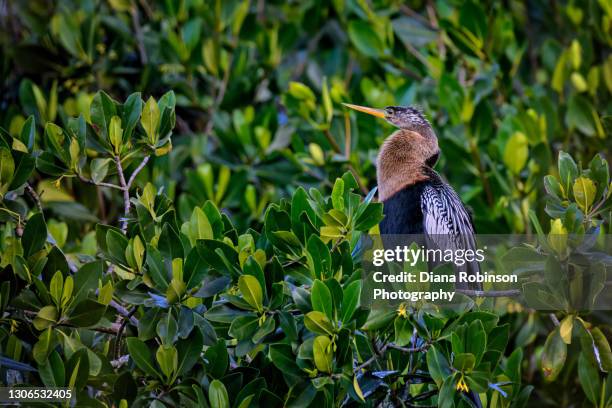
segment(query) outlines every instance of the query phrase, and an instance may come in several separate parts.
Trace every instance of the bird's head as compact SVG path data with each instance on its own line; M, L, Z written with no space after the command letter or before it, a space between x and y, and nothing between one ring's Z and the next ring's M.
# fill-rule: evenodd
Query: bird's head
M424 116L422 111L418 108L413 106L389 106L383 109L379 109L345 103L344 106L362 112L384 119L389 123L397 127L397 128L415 131L421 133L423 129L432 127L428 121Z
M346 107L384 119L399 129L386 138L380 149L377 159L377 172L379 199L383 201L406 186L427 179L429 174L425 169L434 167L440 152L437 138L430 124L420 109L410 106L389 106L383 109L378 109L344 103Z

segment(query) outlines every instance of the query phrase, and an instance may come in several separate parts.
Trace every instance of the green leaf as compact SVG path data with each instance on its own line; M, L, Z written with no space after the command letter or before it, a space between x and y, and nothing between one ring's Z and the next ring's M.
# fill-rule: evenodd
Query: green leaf
M156 355L156 359L158 364L162 372L166 377L169 380L178 367L178 355L177 351L175 347L171 345L160 345L157 350Z
M61 303L61 299L63 287L63 274L58 270L53 276L51 280L49 288L49 292L51 296L58 307Z
M38 366L38 371L44 385L48 387L61 387L65 386L65 367L62 359L57 351L50 352L51 353L46 361Z
M206 361L205 365L207 370L207 373L214 378L222 378L226 373L229 363L229 357L226 345L224 339L219 339L216 344L207 349L204 357Z
M327 77L324 76L322 86L322 99L326 122L330 123L333 117L333 110L332 101L330 96L328 84Z
M450 368L448 362L442 353L435 346L431 346L426 355L427 366L429 370L430 374L432 378L435 382L438 387L441 387L446 378L451 374Z
M476 359L473 353L461 353L455 355L453 361L453 367L460 371L465 372L469 372L475 367L476 363Z
M378 224L384 218L383 211L383 203L369 203L361 213L356 219L355 224L355 229L359 231L366 231Z
M136 126L140 118L142 110L142 103L141 94L137 92L130 95L126 100L123 107L122 118L122 122L125 127L123 134L123 142L128 141L131 137Z
M307 242L307 258L310 269L316 278L324 279L331 276L331 254L327 245L316 235L312 235Z
M578 169L576 164L572 157L566 152L560 151L558 159L558 165L559 173L561 184L564 190L568 196L575 179L578 175Z
M326 315L329 320L333 320L333 311L332 296L330 290L321 280L317 279L313 283L311 294L311 298L312 306L313 310L317 311L322 312Z
M123 139L123 130L121 126L121 118L115 115L111 119L109 125L109 139L111 144L114 148L114 153L119 154L121 150Z
M254 343L258 343L267 336L275 330L276 326L275 319L270 317L268 317L261 325L254 334L250 340Z
M344 211L344 183L343 179L339 178L335 182L333 187L331 196L333 208L339 211Z
M602 382L597 368L592 365L585 356L584 353L581 353L578 360L578 375L579 381L587 397L594 405L598 404L601 393L601 388Z
M394 321L394 344L401 347L409 344L412 338L413 334L413 326L408 319L401 316L397 316Z
M465 334L465 351L474 355L476 359L476 365L480 364L481 359L486 349L487 340L486 336L486 332L483 325L482 321L478 320L474 320L469 325Z
M610 345L608 340L599 327L593 327L590 332L592 336L593 340L593 345L597 348L597 352L601 367L604 371L608 372L612 371L612 353Z
M567 346L559 334L559 328L557 328L550 333L546 340L542 354L541 361L542 370L546 381L550 382L555 380L564 366L567 355Z
M169 345L173 344L177 340L178 332L178 324L175 318L173 317L170 311L161 319L160 319L156 327L156 331L161 340L163 345Z
M515 132L508 140L504 149L503 157L504 163L513 174L519 174L524 167L527 161L529 153L528 146L528 140L524 133L520 132Z
M211 408L230 408L229 397L225 385L221 381L217 380L213 380L210 384L209 389L209 400Z
M26 145L28 151L32 151L34 145L36 134L36 126L34 116L30 115L26 120L22 126L19 136L19 140Z
M47 237L47 227L42 213L33 214L28 221L24 230L21 242L23 249L23 254L26 259L31 255L37 252L43 248Z
M331 322L323 312L317 311L312 311L305 315L304 319L304 323L307 328L311 331L315 333L324 334L333 334L334 328Z
M107 140L109 136L109 129L111 118L117 114L116 105L114 101L103 91L99 91L94 97L91 103L90 110L90 117L91 121L103 140Z
M15 164L10 150L4 147L0 147L0 197L2 197L5 192L8 191L8 188L11 183L15 169Z
M606 135L597 112L589 100L589 99L581 95L575 94L570 97L568 102L568 106L565 117L565 122L570 129L576 129L588 136L594 136L603 137Z
M47 358L52 351L56 344L56 339L54 331L52 327L48 327L39 337L32 350L32 354L35 360L40 364L44 364Z
M259 326L259 318L253 314L249 316L240 316L235 318L232 322L229 329L228 334L239 341L252 338L253 334L258 330Z
M157 103L155 99L151 96L147 101L144 107L141 118L141 123L143 127L148 138L149 144L153 146L157 143L159 136L157 132L160 118L160 111Z
M69 315L68 322L72 325L78 327L90 327L98 323L101 319L106 311L106 305L100 303L91 299L85 299L76 305Z
M296 363L296 357L293 353L290 345L284 344L275 344L270 346L269 351L269 355L272 362L280 371L286 375L298 378L302 377L303 373Z
M51 305L47 305L40 309L37 315L32 322L34 327L38 330L44 330L56 322L58 318L58 311L56 307Z
M168 290L168 286L170 282L170 280L160 253L156 248L147 244L146 255L146 263L148 267L148 273L155 284L158 290L164 293Z
M67 386L72 389L79 390L86 386L89 376L89 360L86 348L83 348L73 353L66 365L66 376L69 380Z
M378 57L383 53L384 45L378 35L374 30L371 24L365 21L360 20L350 21L348 28L348 34L352 44L356 47L358 51L368 57L374 58Z
M559 327L560 335L563 340L567 345L571 344L572 336L573 323L574 323L573 315L567 315L561 322Z
M595 199L596 194L597 190L593 181L589 178L583 177L581 176L576 179L573 185L573 192L576 202L581 209L586 213L588 213L591 206Z
M74 276L74 284L75 288L73 298L73 302L77 303L86 298L89 292L97 288L98 281L101 279L103 272L103 261L97 261L85 264L78 270Z
M315 365L319 371L327 373L331 373L332 369L333 357L333 351L331 341L327 336L322 335L315 338L313 345L313 353Z
M161 376L154 364L152 355L147 345L142 341L135 337L128 337L126 341L130 358L134 360L135 364L146 374L153 377L161 378Z
M241 275L238 281L238 286L241 293L246 302L252 307L259 312L263 311L263 293L262 288L258 280L254 276L250 275Z
M175 375L183 375L189 373L193 367L200 359L200 355L204 344L204 340L200 330L196 329L191 332L190 336L185 339L181 339L177 342L176 347L178 354L178 362Z
M311 89L307 86L301 83L293 81L289 83L289 89L288 91L291 96L299 100L310 101L314 102L316 98L314 94Z
M355 311L360 305L361 287L361 280L356 280L343 289L342 312L341 321L346 325L351 319Z
M195 207L192 213L190 220L182 224L181 230L189 239L192 246L195 246L197 239L212 239L214 238L212 226L203 210L199 207Z

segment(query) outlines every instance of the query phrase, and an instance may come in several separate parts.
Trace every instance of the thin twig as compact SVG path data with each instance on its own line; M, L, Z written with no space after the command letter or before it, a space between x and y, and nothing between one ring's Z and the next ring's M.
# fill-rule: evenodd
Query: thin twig
M470 152L478 170L478 174L483 186L489 207L492 207L494 203L494 199L488 177L486 175L485 171L480 155L478 151L478 147L476 143L470 135L469 140Z
M414 10L413 10L409 7L401 3L400 7L400 11L404 14L409 17L413 17L414 19L418 20L423 24L429 28L434 28L430 21L428 20L423 16Z
M332 147L335 152L341 154L342 152L340 147L329 130L330 129L325 129L323 132L326 138Z
M456 291L463 294L468 296L485 297L513 297L521 295L521 291L517 289L490 291L473 290L465 289L457 289Z
M40 213L42 213L43 209L41 204L40 197L29 183L26 183L26 190L35 202L36 205Z
M138 9L135 3L130 9L137 45L142 65L148 65L148 57L144 45L142 31L139 18Z
M376 360L378 356L375 354L367 360L362 364L358 366L354 369L355 374L371 364Z
M344 111L345 129L345 156L348 161L350 156L351 150L351 138L350 117L348 111Z
M133 325L137 326L139 322L137 318L133 316L133 314L120 304L116 301L112 299L108 305L112 307L123 316L129 319L129 320Z
M357 182L360 189L364 195L367 195L369 191L365 185L361 181L359 175L350 162L346 164L349 170L353 175ZM339 154L342 154L342 151L340 147L333 137L331 133L327 128L323 132L331 146L334 151Z
M559 326L560 324L559 320L558 319L554 313L550 313L549 316L551 320L555 326Z
M126 364L129 360L129 355L124 355L119 357L115 360L112 360L110 363L112 367L116 369L121 367Z
M421 352L426 350L430 347L431 343L426 341L422 346L411 348L407 348L396 345L392 343L388 343L383 346L380 350L374 350L375 354L363 363L355 368L354 371L356 373L373 363L378 358L383 356L385 352L388 348L394 349L402 352L409 353L416 353Z
M422 345L418 347L407 348L405 347L398 346L392 343L388 343L385 347L385 348L389 348L401 351L407 353L416 353L421 352L426 350L430 347L431 343L427 342Z
M146 155L138 166L131 175L127 183L126 189L127 187L128 191L130 189L132 184L136 177L139 173L146 165L150 159L150 155Z
M120 185L123 191L124 209L124 216L121 222L121 230L125 235L127 231L127 225L128 223L127 218L129 214L130 208L130 200L128 187L125 178L124 172L121 164L121 160L119 156L114 157L117 169Z
M117 331L115 343L115 356L120 359L119 355L121 350L120 342L121 344L122 335L125 328L128 322L137 310L137 307L135 307L127 314L129 315L125 316L122 322Z
M111 188L122 190L122 187L111 183L101 182L96 182L83 176L79 174L78 175L78 179L82 181L93 185Z

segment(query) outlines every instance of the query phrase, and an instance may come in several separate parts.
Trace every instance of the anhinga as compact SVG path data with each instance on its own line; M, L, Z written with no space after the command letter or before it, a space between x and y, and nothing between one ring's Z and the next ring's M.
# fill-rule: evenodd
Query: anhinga
M433 169L439 157L440 151L436 135L431 125L419 109L412 107L390 106L383 109L377 109L349 104L343 104L350 108L379 117L398 128L395 132L384 141L377 158L377 176L379 200L384 203L383 212L385 217L379 226L381 234L397 234L424 235L427 248L459 250L476 250L475 232L470 215L457 194ZM460 268L472 275L479 272L479 262L468 262ZM482 407L479 396L472 390L467 395L476 407ZM459 283L455 285L460 290L472 287L477 290L482 290L481 285L470 285Z
M429 248L459 250L476 250L475 233L470 214L453 188L444 181L433 168L439 157L440 151L436 134L428 121L419 109L413 107L391 106L381 109L377 109L349 104L343 104L348 107L384 119L399 129L384 141L377 158L377 176L379 200L384 203L384 218L379 226L381 234L398 234L424 235ZM479 272L478 262L468 262L462 268L471 275ZM460 289L471 288L481 290L480 285L469 285L460 282L455 286Z

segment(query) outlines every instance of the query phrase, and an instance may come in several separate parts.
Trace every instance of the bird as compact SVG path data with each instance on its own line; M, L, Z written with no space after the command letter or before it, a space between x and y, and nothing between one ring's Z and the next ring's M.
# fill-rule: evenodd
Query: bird
M420 109L413 106L390 106L380 109L345 103L346 107L381 118L398 129L385 139L379 151L376 162L378 197L383 204L384 217L379 225L380 235L404 235L425 236L427 249L476 250L475 230L471 215L456 192L434 169L441 153L435 131ZM473 261L454 267L473 275L480 272L479 262ZM458 281L456 288L482 290L481 285L469 285Z
M399 235L424 236L427 248L476 251L475 228L470 214L456 192L434 169L441 154L436 134L421 110L412 106L390 106L380 109L345 103L346 107L384 119L398 129L385 139L380 149L376 162L378 197L383 203L383 219L379 225L381 235ZM468 262L460 266L453 264L456 274L463 269L469 274L478 274L480 269L478 262ZM482 404L477 393L470 389L468 396L474 406L481 408ZM455 288L482 290L481 284L469 285L458 282Z

